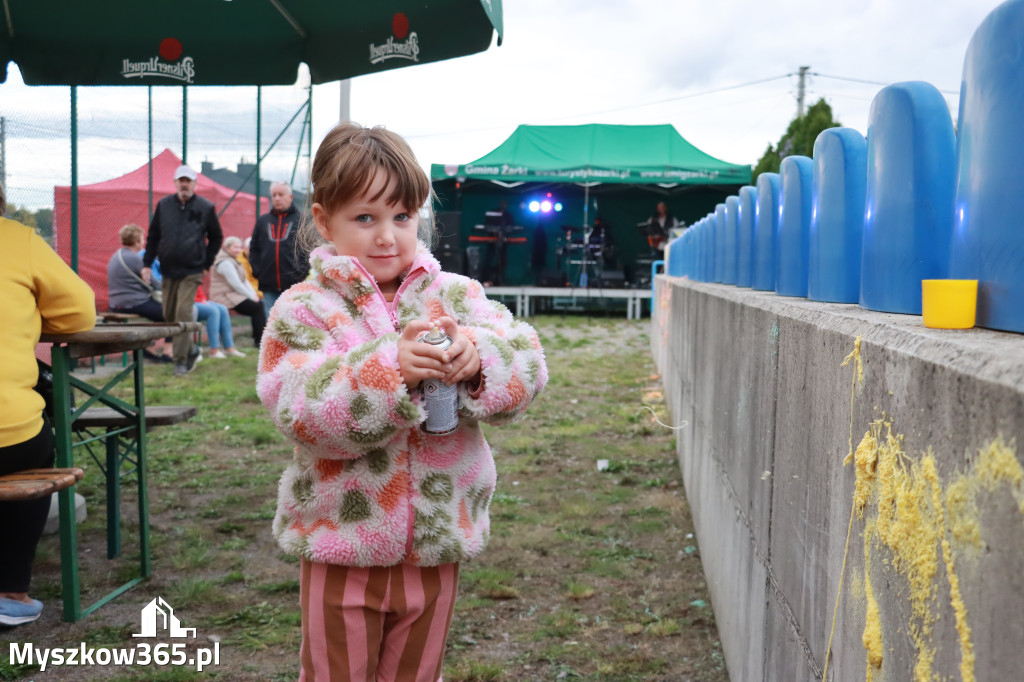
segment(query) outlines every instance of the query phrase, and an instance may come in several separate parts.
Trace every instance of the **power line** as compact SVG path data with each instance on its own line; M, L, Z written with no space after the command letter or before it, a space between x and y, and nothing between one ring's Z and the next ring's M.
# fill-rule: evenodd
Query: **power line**
M548 120L565 120L569 118L574 118L641 108L698 97L751 86L790 77L794 75L794 72L775 76L739 84L731 85L695 93L691 93L664 99L641 104L631 105L604 110L584 113L550 119Z
M810 75L818 77L864 84L880 86L887 86L892 83L888 83L868 80L848 77L837 76L819 73L817 72L811 72ZM946 90L936 88L942 93L959 96L959 91Z
M559 121L641 108L709 95L731 90L749 87L794 76L794 72L761 79L712 89L695 93L690 93L660 100L603 110L577 113L560 117L544 119L550 121ZM494 130L507 129L510 125L503 125L472 129L462 129L455 131L432 133L405 135L408 139L420 139L464 133L489 132Z

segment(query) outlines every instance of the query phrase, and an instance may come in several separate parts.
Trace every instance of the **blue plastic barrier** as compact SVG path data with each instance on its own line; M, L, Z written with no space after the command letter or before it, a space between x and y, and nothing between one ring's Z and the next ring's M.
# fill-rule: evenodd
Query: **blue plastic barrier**
M807 287L808 240L811 214L813 163L809 157L795 155L784 158L780 165L780 214L776 244L775 290L780 295L800 297L806 297Z
M692 262L691 267L692 273L691 277L695 280L700 281L705 281L704 262L704 220L700 220L693 229L694 233L692 252Z
M722 279L722 283L735 285L737 281L737 262L739 245L738 238L738 219L739 199L735 196L728 196L725 201L724 256L724 271Z
M986 17L974 34L967 50L962 79L959 112L956 169L958 177L949 277L979 280L977 322L978 326L1024 333L1024 147L1024 52L1021 47L1021 38L1024 34L1024 0L1014 0L1000 5Z
M761 173L757 180L757 199L754 231L752 287L757 290L775 290L775 257L776 247L775 242L778 225L779 207L779 175L775 173Z
M875 96L870 109L867 142L867 182L859 305L872 310L913 314L921 314L921 280L948 277L951 235L953 223L955 138L948 107L941 93L933 86L924 82L904 82L885 87Z
M861 254L864 221L867 173L867 145L865 137L858 131L848 128L830 128L820 133L815 142L813 154L814 168L812 183L812 211L809 239L807 296L813 300L844 303L858 303L860 294Z
M685 230L679 237L680 254L675 254L670 251L670 261L666 269L671 274L670 268L674 265L678 274L673 276L687 276L687 262L689 255L689 248L690 240L687 236L687 232Z
M694 226L690 226L683 234L684 240L684 254L681 262L683 275L693 279L696 277L692 267L692 256L695 250L695 239L696 235L693 231Z
M738 202L738 241L736 285L743 287L750 287L752 283L753 265L753 250L754 226L757 198L757 190L752 186L745 186L740 188Z
M695 225L692 226L686 231L691 234L688 252L687 265L687 272L689 277L694 280L700 280L700 274L698 270L700 233L698 230L701 224L699 220Z
M704 237L702 245L702 267L703 277L702 281L707 282L714 282L716 274L716 260L717 256L716 241L716 219L714 214L710 214L705 218L704 225Z
M723 282L726 272L726 206L724 203L716 204L714 223L714 247L715 251L713 277L711 281L716 282Z

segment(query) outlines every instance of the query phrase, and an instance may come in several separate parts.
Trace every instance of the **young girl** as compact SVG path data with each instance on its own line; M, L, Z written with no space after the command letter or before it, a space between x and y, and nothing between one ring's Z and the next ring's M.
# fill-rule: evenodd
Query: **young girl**
M404 139L388 130L341 123L326 136L317 151L312 172L312 218L302 229L327 241L309 254L314 280L290 287L273 307L261 349L257 392L280 430L296 444L294 459L282 477L273 531L284 551L301 557L300 591L303 616L302 681L435 682L440 679L445 643L455 598L459 563L480 553L489 537L489 504L495 488L495 464L478 422L505 423L518 416L545 385L548 375L539 338L529 325L514 320L505 306L486 300L479 282L443 271L418 237L421 208L432 194L429 181ZM458 429L446 436L427 435L419 427L426 417L419 385L427 378L457 385L461 403ZM436 324L455 340L447 350L416 340Z

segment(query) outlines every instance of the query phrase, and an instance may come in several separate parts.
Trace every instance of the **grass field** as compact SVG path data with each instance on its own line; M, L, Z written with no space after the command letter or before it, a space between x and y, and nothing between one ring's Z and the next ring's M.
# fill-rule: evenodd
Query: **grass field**
M546 680L643 681L728 680L675 455L673 431L656 424L650 410L668 422L649 351L649 323L612 318L567 316L533 318L546 350L551 378L548 387L519 423L487 430L500 478L491 508L492 542L481 557L462 566L460 593L449 638L445 682ZM300 639L297 561L280 553L270 534L278 478L292 452L268 419L254 392L255 351L243 360L205 360L189 377L172 377L169 366L146 366L147 403L198 405L199 415L188 423L151 432L149 440L153 577L75 625L60 622L59 545L56 536L45 536L37 558L33 594L48 605L40 621L0 632L0 640L44 647L135 647L141 608L158 595L172 605L183 626L198 629L187 650L220 645L220 665L202 671L176 666L52 667L41 673L38 665L11 664L7 645L0 660L0 679L69 680L296 680ZM138 529L132 485L125 486L126 557L106 560L103 476L93 464L78 489L89 501L89 517L80 527L83 589L92 600L134 573L137 559L130 551Z

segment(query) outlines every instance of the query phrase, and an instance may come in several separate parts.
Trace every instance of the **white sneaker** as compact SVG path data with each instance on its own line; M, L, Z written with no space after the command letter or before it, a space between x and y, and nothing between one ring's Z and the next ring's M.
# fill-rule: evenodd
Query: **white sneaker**
M224 352L219 349L211 349L208 357L212 359L226 359L227 357Z
M246 357L246 354L233 348L228 350L224 351L224 355L238 358L242 358Z

